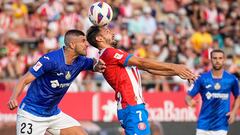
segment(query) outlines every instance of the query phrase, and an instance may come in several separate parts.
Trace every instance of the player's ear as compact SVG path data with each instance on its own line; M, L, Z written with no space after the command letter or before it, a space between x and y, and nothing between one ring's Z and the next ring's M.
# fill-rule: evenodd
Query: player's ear
M75 48L75 44L72 42L69 43L69 48L74 49Z
M99 42L103 41L103 40L102 36L96 36L96 41Z

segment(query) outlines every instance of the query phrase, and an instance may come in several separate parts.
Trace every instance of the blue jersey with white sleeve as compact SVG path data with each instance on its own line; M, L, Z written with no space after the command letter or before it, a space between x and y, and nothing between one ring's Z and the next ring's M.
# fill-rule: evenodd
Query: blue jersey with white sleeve
M193 88L188 91L188 95L192 96L193 97L199 93L201 95L202 101L202 105L201 110L199 116L197 129L207 130L228 130L228 119L229 117L225 115L230 111L230 94L232 93L235 98L240 95L239 94L239 87L238 80L235 76L231 74L226 71L223 72L222 78L213 78L212 73L211 71L204 73L196 80L196 81L193 86Z
M84 56L79 56L75 59L71 65L66 64L65 62L64 49L62 48L55 51L46 54L39 59L34 66L29 69L29 72L33 74L36 78L30 85L28 89L27 93L20 105L20 108L36 116L43 117L47 117L55 115L61 112L58 106L59 102L67 91L72 82L82 70L93 70L93 60Z

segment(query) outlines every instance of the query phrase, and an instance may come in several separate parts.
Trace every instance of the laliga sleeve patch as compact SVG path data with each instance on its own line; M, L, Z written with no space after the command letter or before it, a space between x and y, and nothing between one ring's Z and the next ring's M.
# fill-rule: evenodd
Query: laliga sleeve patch
M42 67L42 63L38 61L33 67L34 71L37 71Z
M116 53L114 56L114 58L119 59L121 59L123 56L123 54Z
M145 130L146 128L146 124L144 122L140 122L138 125L138 128L141 130Z

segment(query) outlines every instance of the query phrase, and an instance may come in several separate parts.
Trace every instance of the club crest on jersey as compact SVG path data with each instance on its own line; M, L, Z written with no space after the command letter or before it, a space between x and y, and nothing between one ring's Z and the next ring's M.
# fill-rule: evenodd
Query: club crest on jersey
M71 78L71 75L69 71L68 70L65 76L65 79L68 80Z
M216 90L219 90L221 87L222 86L218 83L217 82L214 86L215 91Z
M145 130L146 128L146 124L144 122L140 122L138 125L138 128L141 130Z

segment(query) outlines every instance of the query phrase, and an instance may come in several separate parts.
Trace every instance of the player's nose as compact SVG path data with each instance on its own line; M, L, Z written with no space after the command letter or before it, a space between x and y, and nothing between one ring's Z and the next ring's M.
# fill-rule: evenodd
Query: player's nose
M85 44L86 49L89 45L86 41Z

